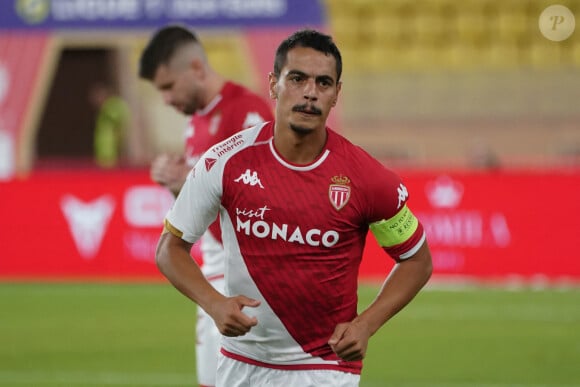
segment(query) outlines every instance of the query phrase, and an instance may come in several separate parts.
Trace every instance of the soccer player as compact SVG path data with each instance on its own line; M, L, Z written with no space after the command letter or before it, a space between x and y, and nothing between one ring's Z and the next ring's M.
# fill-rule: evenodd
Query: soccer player
M191 116L185 142L185 156L162 154L153 161L150 172L152 180L166 187L177 196L192 166L209 147L241 130L262 122L273 119L272 108L267 100L259 96L242 86L225 79L212 69L200 41L195 33L184 27L177 25L171 25L160 29L152 37L141 56L139 73L140 77L151 82L162 94L165 102L184 114ZM203 309L198 308L196 332L196 358L198 382L202 386L215 386L215 376L221 336L215 325ZM224 254L218 220L210 225L201 242L203 264L202 269L205 277L217 291L223 291L224 279Z
M340 52L329 36L313 30L300 30L284 40L277 49L273 72L269 74L270 97L276 99L275 120L243 131L212 147L196 164L165 220L165 227L157 247L156 260L161 271L179 291L202 307L213 319L224 336L218 366L217 387L284 386L349 387L358 386L369 339L382 326L412 300L429 279L432 271L431 257L423 227L407 205L409 194L402 180L363 150L326 126L328 114L336 103L341 87L342 62ZM357 276L369 228L383 248L397 263L386 279L374 302L357 315ZM220 217L226 258L225 297L211 286L190 256L189 249L211 223L218 213Z

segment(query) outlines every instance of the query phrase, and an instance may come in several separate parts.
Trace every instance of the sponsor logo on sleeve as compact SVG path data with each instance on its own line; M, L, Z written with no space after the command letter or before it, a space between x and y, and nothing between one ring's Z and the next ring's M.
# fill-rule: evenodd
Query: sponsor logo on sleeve
M238 134L231 137L223 142L218 144L214 146L211 150L217 158L218 158L233 150L245 142L242 135Z

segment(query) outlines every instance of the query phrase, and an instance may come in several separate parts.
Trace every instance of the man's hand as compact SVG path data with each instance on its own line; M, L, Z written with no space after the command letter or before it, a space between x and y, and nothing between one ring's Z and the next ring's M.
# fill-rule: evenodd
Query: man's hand
M369 339L371 334L366 324L355 320L356 321L345 323L341 323L336 326L333 334L329 340L328 343L334 352L341 358L347 361L354 361L361 360L365 357Z
M348 361L361 360L365 357L369 338L391 318L410 302L428 280L432 272L432 263L430 251L426 241L413 256L399 263L394 267L381 288L376 298L371 305L350 322L338 324L328 342L333 351L341 358Z
M168 189L177 196L185 181L188 173L191 168L188 166L183 156L179 156L166 154L162 154L154 159L151 165L150 172L150 176L152 180Z
M222 301L218 302L214 302L211 308L208 312L213 319L218 329L222 335L232 337L245 335L252 327L257 325L258 321L256 317L250 317L241 311L245 307L256 307L260 305L260 301L240 295L233 297L224 297Z

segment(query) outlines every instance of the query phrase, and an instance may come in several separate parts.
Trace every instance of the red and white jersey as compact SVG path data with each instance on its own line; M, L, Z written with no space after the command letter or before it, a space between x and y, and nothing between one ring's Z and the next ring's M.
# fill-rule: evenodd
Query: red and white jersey
M241 132L213 147L202 157L190 174L166 220L177 235L190 242L195 242L219 212L226 258L226 295L242 295L261 300L260 307L243 309L248 315L257 317L258 325L242 337L224 337L222 352L227 356L253 364L294 369L333 369L359 374L363 364L359 361L347 362L337 357L327 343L338 323L350 321L357 315L357 278L368 228L376 227L377 240L394 259L399 260L412 256L424 242L424 229L406 206L408 193L400 178L364 151L330 129L325 148L317 159L309 165L296 165L284 160L273 146L273 123L266 123Z
M231 82L226 82L219 95L214 98L202 111L197 112L192 116L186 131L185 152L188 164L193 167L197 161L210 147L240 131L266 121L273 121L272 109L266 100L242 86ZM207 278L218 278L223 276L223 247L221 243L221 234L218 220L210 228L202 240L201 247L203 259L202 269Z

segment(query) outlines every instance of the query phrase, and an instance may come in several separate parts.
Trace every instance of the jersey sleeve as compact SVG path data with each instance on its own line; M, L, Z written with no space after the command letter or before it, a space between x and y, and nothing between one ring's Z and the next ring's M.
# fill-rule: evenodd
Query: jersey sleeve
M181 190L172 207L169 211L165 219L165 227L173 234L190 243L195 243L202 235L208 227L216 218L218 214L220 206L222 188L221 179L221 173L222 169L213 157L210 150L199 160L190 172Z
M369 197L369 228L380 246L396 261L400 261L409 258L415 254L425 241L425 232L421 223L408 206L409 193L401 178L393 172L379 164L376 169L372 180L369 184L370 188Z

